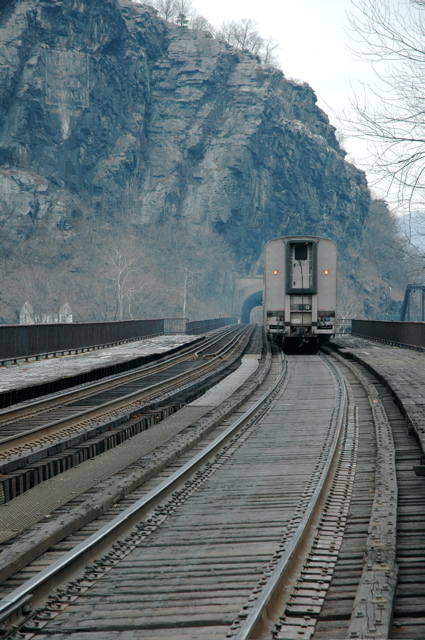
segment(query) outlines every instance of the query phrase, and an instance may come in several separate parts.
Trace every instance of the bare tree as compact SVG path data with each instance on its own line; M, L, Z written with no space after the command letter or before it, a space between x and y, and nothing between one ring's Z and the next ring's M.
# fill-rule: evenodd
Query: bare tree
M255 22L248 18L222 23L219 28L214 27L201 15L193 7L192 0L132 0L136 2L153 6L158 12L159 16L171 22L194 29L212 32L213 36L223 40L236 48L247 51L260 57L261 62L274 66L278 64L276 53L279 45L273 38L263 39L257 31Z
M254 55L258 55L261 61L266 64L277 65L277 59L275 53L279 47L279 44L271 38L266 39L262 38L256 29L256 23L250 19L245 18L238 21L223 22L214 32L215 37L219 38L238 49L248 51Z
M58 314L60 305L62 288L61 279L57 273L53 273L50 269L42 265L34 265L30 266L22 266L20 270L15 272L12 276L3 282L4 297L16 310L22 307L28 301L28 315L32 316L31 321L36 323L47 322L53 322Z
M212 33L214 30L212 26L208 21L208 20L201 15L197 11L193 11L190 15L189 20L189 28L204 31L208 31Z
M147 4L151 4L156 9L161 17L168 21L173 21L177 16L176 0L153 0Z
M154 7L158 12L159 16L170 22L174 22L182 26L189 25L195 12L192 6L192 0L144 0L143 4L147 4Z
M190 17L192 10L192 0L175 0L176 14L176 23L182 26L188 26Z
M352 122L354 133L370 142L373 147L374 162L373 169L393 187L397 187L399 200L411 209L413 204L423 203L425 199L425 114L423 84L425 69L425 2L419 0L393 5L384 0L352 0L354 11L349 14L354 47L360 58L371 61L377 77L377 88L368 87L363 98L357 97L353 102L355 116Z
M255 27L255 23L250 19L245 18L238 21L232 21L224 23L220 26L216 32L216 35L224 40L229 44L239 49L246 50L255 55L258 54L263 44L263 40L256 30Z
M134 254L134 251L129 248L119 247L113 247L109 255L110 268L110 274L108 278L115 293L116 299L116 319L122 320L126 317L131 316L131 311L135 304L135 298L148 284L141 282L140 273L145 264L141 262L140 257Z
M205 317L219 308L223 315L229 314L231 308L233 279L235 269L230 249L223 239L211 229L202 227L195 231L178 220L171 220L162 227L153 225L149 228L144 228L144 235L147 240L149 259L156 278L149 291L151 304L164 313L181 316L183 312L188 317Z
M359 292L349 287L347 281L343 281L338 284L337 318L340 324L340 328L344 331L349 329L350 321L354 318L364 317L364 310L362 302L362 297Z
M276 55L276 53L280 46L275 40L270 37L264 40L260 52L260 56L263 63L275 66L277 66L278 62Z
M245 19L240 20L236 25L235 33L234 36L239 48L249 51L254 54L258 54L263 44L263 40L255 29L255 23L250 19Z

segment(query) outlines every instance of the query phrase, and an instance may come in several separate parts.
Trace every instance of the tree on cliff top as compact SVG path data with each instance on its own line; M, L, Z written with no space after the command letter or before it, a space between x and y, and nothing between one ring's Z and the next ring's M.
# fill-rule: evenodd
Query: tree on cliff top
M215 36L224 40L229 44L235 47L243 50L247 50L255 55L259 53L263 44L263 40L255 29L255 23L250 19L245 18L238 21L232 21L224 23L215 31Z
M238 21L223 22L218 28L213 26L202 16L196 10L193 6L192 0L138 0L138 2L152 6L157 10L160 17L171 22L194 29L209 31L215 37L223 40L235 48L247 51L258 56L263 63L277 66L277 61L275 53L279 46L277 42L271 38L265 39L256 31L256 25L251 19L245 18Z
M373 170L384 178L393 188L397 186L399 202L410 209L425 202L425 117L423 80L425 73L425 0L413 0L394 7L387 0L351 0L356 12L348 14L357 54L372 63L378 79L378 88L368 90L370 99L356 99L353 104L355 115L353 124L358 136L368 140L374 145L375 159Z
M139 0L138 3L147 4L155 8L160 17L168 21L173 22L182 26L187 26L192 27L192 21L195 21L198 26L193 28L212 29L208 22L194 10L192 0Z
M242 50L246 50L255 55L258 55L263 63L268 64L276 64L275 52L279 46L272 38L266 40L260 36L256 29L256 24L250 19L244 18L238 21L232 21L223 23L219 28L214 30L215 37L223 39L230 45Z

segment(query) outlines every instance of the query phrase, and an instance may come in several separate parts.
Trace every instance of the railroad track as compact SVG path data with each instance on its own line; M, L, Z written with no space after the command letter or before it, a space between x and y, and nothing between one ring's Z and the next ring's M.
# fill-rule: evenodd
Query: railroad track
M420 603L421 583L417 539L424 521L422 512L411 522L412 509L417 509L418 500L412 497L412 476L406 468L418 455L391 398L365 371L339 361L346 383L330 361L319 357L291 357L276 379L277 354L272 368L256 393L262 397L249 400L250 412L221 424L219 437L191 460L189 453L159 478L143 486L142 495L125 510L104 515L117 517L91 536L93 526L54 546L50 552L53 565L34 575L33 580L5 596L0 606L6 636L14 624L28 618L22 629L25 638L64 638L76 633L81 640L114 639L127 632L158 640L172 638L276 638L424 638ZM405 508L398 522L398 538L396 547L397 490ZM63 584L46 600L46 586ZM399 453L396 461L390 422ZM31 616L32 609L44 602L44 606ZM133 499L127 496L123 508ZM415 534L415 545L408 540Z
M422 478L415 475L414 468L422 456L418 444L406 425L406 421L389 389L369 370L358 362L343 362L341 357L336 356L350 385L353 405L357 406L355 420L359 432L358 449L358 462L359 470L355 479L352 504L349 509L344 539L325 603L318 618L313 638L317 640L345 638L396 638L421 639L425 637L425 619L423 615L423 569L425 562L423 535L425 516L425 486ZM375 438L370 430L371 423L376 431Z
M43 436L47 431L46 424L66 424L66 420L79 420L82 415L90 419L90 412L94 411L94 407L103 406L110 395L126 398L136 391L143 390L147 398L154 396L156 391L162 389L161 383L172 377L169 370L183 363L187 369L196 369L203 372L202 357L211 357L211 350L217 347L218 351L212 357L221 357L237 340L217 346L228 336L232 336L241 332L233 327L208 338L201 344L192 345L183 349L178 353L159 362L140 367L135 371L118 375L74 390L61 393L47 399L28 403L23 406L16 406L0 411L0 459L7 453L11 445L20 446L25 445L36 432ZM201 365L196 364L200 357ZM156 389L150 389L154 383ZM112 410L115 407L111 401Z
M0 413L0 487L3 491L2 502L7 502L43 481L102 452L106 448L115 446L177 409L182 404L178 400L183 390L192 389L192 396L196 395L212 376L224 375L227 368L239 358L252 332L252 327L233 327L183 349L177 354L131 372L113 377L41 400L5 410ZM167 404L166 409L157 409L162 405Z
M387 424L390 428L392 442L384 442L378 448L378 474L376 485L378 492L376 498L381 498L383 514L368 523L369 527L363 525L363 534L366 538L369 556L373 551L380 566L379 576L375 580L375 603L363 608L362 635L359 628L350 630L358 633L356 637L377 637L414 640L425 638L425 618L423 612L425 552L423 537L425 517L425 487L424 478L416 475L414 469L423 456L412 430L410 431L394 397L387 387L369 369L358 362L350 362L349 366L369 387L372 407L384 413ZM364 446L364 456L369 459L367 472L373 472L373 464L370 458L370 447L365 439ZM329 634L324 621L324 634L318 638L338 637ZM382 532L373 526L376 520L381 522ZM385 488L388 495L378 493ZM382 617L388 626L382 625ZM356 605L360 605L358 595Z
M212 443L202 455L215 456L201 465L200 455L177 476L168 481L168 497L162 493L165 487L155 488L136 506L130 507L127 513L118 517L115 524L123 536L123 519L139 523L135 531L118 549L87 570L82 581L70 588L83 588L102 579L120 556L119 566L127 572L130 565L135 566L165 543L154 539L157 533L175 541L172 547L156 568L156 560L148 561L142 572L149 583L157 576L159 580L149 600L161 601L167 610L165 627L173 627L173 637L189 602L205 589L204 597L189 616L197 629L203 619L207 629L203 637L223 637L223 624L237 636L246 617L246 605L256 600L259 593L263 593L268 574L275 574L287 552L282 551L295 536L301 538L302 523L310 522L317 508L313 506L323 493L327 468L332 468L332 453L336 453L344 409L344 385L335 371L321 359L308 360L300 371L301 359L294 359L290 378L283 372L252 409L223 431L221 441L231 439L220 453L223 442ZM269 408L274 394L279 394L278 411L289 411L289 415L303 421L299 442L293 443L293 434L276 423L275 417L266 427ZM218 522L209 522L216 515L209 511L201 517L198 504L200 494L207 492L205 502L215 501L227 493L229 478L223 479L230 470L235 486L223 521L222 509L218 506ZM59 562L61 571L68 572L71 558L92 556L94 552L87 549L88 542L98 548L110 541L112 525L107 526ZM53 577L49 569L8 597L3 603L4 607L19 605L23 611L29 604L25 600L30 592L34 594L37 584L46 580L51 584ZM303 417L299 415L300 408L313 391L321 388L326 379L327 396L318 412L316 398ZM187 602L175 617L170 619L170 589L176 588L177 600ZM143 636L164 617L161 611L144 616ZM287 476L286 465L291 465L297 479L289 494L281 481ZM38 613L38 620L25 626L27 632L36 632L52 613ZM275 437L283 437L288 447L286 464L282 464L282 452L273 441ZM313 439L306 429L313 413L318 423L317 431ZM204 585L212 582L215 586L217 580L224 585L214 597ZM207 556L218 554L218 548L224 552L224 558L206 562L203 549L209 549ZM259 453L259 445L264 446L264 427L270 431L267 449ZM307 374L308 380L303 398L299 396L300 382ZM112 625L115 630L127 628L122 619ZM270 490L276 493L271 511L268 505ZM162 572L171 561L171 577L167 573L165 583ZM246 446L249 452L250 464L242 463ZM205 602L212 596L214 600L213 614ZM259 543L260 551L252 560L249 556ZM273 481L272 489L262 477L267 468L266 476ZM224 597L222 591L230 597L230 603L216 602ZM268 508L269 520L265 526L263 508ZM305 437L310 444L311 451L305 455ZM254 494L249 486L257 476L254 469L258 470L258 482L254 481ZM190 580L181 588L181 573ZM101 630L106 633L111 626L111 619ZM275 507L278 513L277 523L271 516ZM180 554L183 564L173 565ZM278 390L282 385L287 387L283 396ZM194 550L199 562L190 560ZM142 513L147 515L147 521L140 523ZM141 552L138 560L128 555ZM297 554L298 543L289 555ZM178 519L177 530L173 522L174 516ZM299 478L299 465L305 468ZM63 582L64 574L54 579ZM176 488L175 482L183 483L182 487ZM196 510L185 514L185 508Z
M2 545L0 557L0 578L3 582L1 596L4 596L19 583L26 580L28 574L25 566L31 558L35 558L71 531L80 528L84 521L89 522L130 490L124 486L121 475L117 474L109 483L103 483L95 497L96 509L91 509L93 501L93 489L88 493L88 497L82 496L68 503L52 515L52 521L43 520L38 528L34 527L25 533L23 541L19 538L8 545ZM189 410L189 425L181 439L175 437L170 440L171 435L169 427L164 439L165 444L161 447L159 456L154 451L152 456L146 455L124 471L130 476L127 484L133 489L153 476L152 467L157 475L166 467L170 468L177 457L185 452L190 444L194 444L225 418L226 414L234 411L239 405L243 398L251 395L266 374L270 365L270 356L267 356L260 368L258 380L252 375L243 386L239 394L234 394L228 402L224 401L213 415L207 410L213 407L201 407L201 411L194 409ZM262 345L261 331L258 327L250 348L256 356L254 360L260 357ZM68 517L72 517L77 523L70 528L69 522L63 522ZM191 422L195 415L200 416L206 415L205 419ZM13 576L20 568L24 568L24 575ZM120 511L122 506L112 507L113 512ZM47 553L54 556L58 553L54 549ZM31 570L37 573L39 561L35 561L36 568ZM145 484L139 493L146 493ZM116 498L109 497L115 490ZM76 542L65 541L65 546ZM18 502L26 496L22 496L15 501ZM92 525L87 525L90 534ZM13 623L14 613L9 621ZM83 533L82 538L86 537L88 533ZM42 563L51 562L43 559ZM40 538L48 538L46 542ZM160 438L156 435L157 443ZM134 497L127 500L133 501ZM106 517L110 517L109 511ZM170 471L164 473L169 475Z

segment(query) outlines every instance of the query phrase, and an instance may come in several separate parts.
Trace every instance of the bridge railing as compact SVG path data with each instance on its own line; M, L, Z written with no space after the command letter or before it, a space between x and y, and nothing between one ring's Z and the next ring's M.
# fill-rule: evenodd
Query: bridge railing
M425 322L390 321L360 320L352 319L352 335L360 337L369 338L384 342L392 343L414 348L418 348L425 349Z
M90 348L100 348L126 341L153 335L158 335L164 333L164 319L153 319L115 322L71 323L17 325L0 325L0 360L13 359L84 350Z
M185 334L188 321L188 318L164 318L164 334Z
M174 333L198 334L237 322L237 318L222 318L191 322L184 318L168 318L164 319L155 319L84 323L71 323L16 325L0 325L0 363L12 360L46 357L52 355L103 348L121 343L153 336Z

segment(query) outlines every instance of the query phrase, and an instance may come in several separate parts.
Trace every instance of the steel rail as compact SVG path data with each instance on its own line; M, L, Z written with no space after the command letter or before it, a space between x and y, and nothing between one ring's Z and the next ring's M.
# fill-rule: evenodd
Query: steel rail
M178 353L165 358L161 358L160 362L155 362L140 366L130 372L121 373L115 376L108 375L106 379L89 383L74 389L62 391L47 399L40 399L27 402L23 405L15 406L0 410L0 428L10 423L10 421L21 416L25 416L33 409L32 415L36 415L36 413L41 411L45 408L49 408L54 402L63 401L68 402L78 398L87 397L92 391L96 392L121 385L124 380L130 382L146 375L164 370L178 363L189 359L198 353L205 351L225 337L237 330L233 327L227 329L218 335L207 337L201 344L199 339L195 344L190 343L184 346Z
M392 427L378 390L373 382L367 379L359 368L336 352L331 355L353 374L366 392L372 414L378 448L375 466L375 491L369 524L368 537L363 563L361 576L359 580L351 617L346 637L353 638L367 637L373 628L379 628L379 633L382 638L390 637L393 613L399 570L397 559L397 544L398 490L396 466L396 454ZM382 582L382 566L386 567L385 578ZM377 590L386 594L376 598ZM375 561L379 554L379 564Z
M267 622L273 619L275 612L274 600L280 590L288 579L288 575L292 569L297 557L310 534L311 524L321 506L321 500L326 490L329 473L333 466L341 437L343 424L347 413L347 392L343 377L333 363L327 357L322 356L338 382L340 393L338 410L335 427L334 435L327 459L316 487L309 503L292 538L245 621L239 630L234 640L245 640L262 637L261 633L267 626Z
M41 433L48 435L59 429L72 428L84 421L93 420L124 409L133 403L143 399L147 400L162 390L173 388L184 381L190 381L214 369L219 361L228 356L240 339L250 329L248 325L239 333L212 358L187 372L181 373L171 377L164 381L158 382L110 401L100 404L93 408L83 410L55 421L29 429L22 433L16 434L0 439L0 453L5 452L4 445L21 446L30 442L34 434Z
M39 606L43 599L52 589L74 576L82 565L93 562L94 558L137 523L144 514L150 511L191 476L234 436L236 432L256 417L257 413L272 400L284 381L287 374L286 359L283 359L281 369L275 381L268 391L262 395L258 401L199 453L170 476L94 534L22 585L0 601L0 624L5 629L12 622L20 619L20 625L28 618L34 605Z

